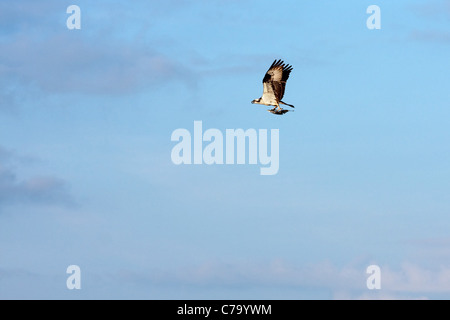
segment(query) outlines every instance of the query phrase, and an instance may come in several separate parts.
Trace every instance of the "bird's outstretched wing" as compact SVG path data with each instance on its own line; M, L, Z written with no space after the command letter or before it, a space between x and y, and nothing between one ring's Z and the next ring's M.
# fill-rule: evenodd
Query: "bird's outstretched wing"
M280 58L279 60L275 60L266 73L263 79L264 94L274 95L277 101L279 101L283 98L285 90L286 83L293 68L290 64L284 64L284 60L283 62Z

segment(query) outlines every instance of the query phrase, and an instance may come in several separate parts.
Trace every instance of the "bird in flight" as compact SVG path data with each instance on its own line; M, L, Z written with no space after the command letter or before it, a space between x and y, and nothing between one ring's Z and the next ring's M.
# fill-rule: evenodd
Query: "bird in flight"
M263 79L263 94L261 98L256 99L252 101L252 104L260 104L270 106L274 106L274 108L267 110L273 114L282 115L292 110L288 110L280 108L280 103L294 108L294 106L281 101L284 95L287 80L288 80L290 73L293 69L289 64L285 64L281 59L274 61L265 75Z

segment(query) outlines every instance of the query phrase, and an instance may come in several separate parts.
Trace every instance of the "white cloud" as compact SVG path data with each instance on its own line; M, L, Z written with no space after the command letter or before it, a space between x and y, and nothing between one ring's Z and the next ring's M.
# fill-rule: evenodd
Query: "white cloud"
M218 288L247 287L255 287L280 291L308 291L312 292L311 298L315 298L314 294L318 291L327 292L331 298L341 300L356 299L369 300L393 300L428 299L439 296L450 294L450 267L428 268L419 265L406 262L400 266L394 268L381 265L381 290L369 290L366 286L367 277L366 270L367 266L362 264L338 267L329 262L323 262L305 265L297 265L288 263L282 260L275 260L264 263L257 263L248 261L228 262L211 261L192 267L175 270L154 271L147 274L131 271L122 271L113 277L120 281L131 282L142 285L152 285L156 283L160 285L178 285L190 287Z
M433 268L426 268L417 264L413 264L406 261L399 269L392 269L388 267L384 268L382 275L383 287L390 291L396 292L419 293L450 293L450 266L441 266Z

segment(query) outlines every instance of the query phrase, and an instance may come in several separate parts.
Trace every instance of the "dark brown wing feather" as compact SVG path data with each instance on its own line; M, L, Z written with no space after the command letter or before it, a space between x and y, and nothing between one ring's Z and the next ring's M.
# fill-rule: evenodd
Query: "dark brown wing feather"
M274 61L265 75L263 79L263 83L267 83L267 85L271 85L273 89L276 98L279 102L283 98L285 90L286 83L293 68L290 64L284 64L284 62L280 59Z

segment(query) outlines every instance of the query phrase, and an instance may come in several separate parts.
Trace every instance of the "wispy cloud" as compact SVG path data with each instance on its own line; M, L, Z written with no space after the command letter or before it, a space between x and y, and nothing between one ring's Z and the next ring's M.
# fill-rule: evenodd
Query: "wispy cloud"
M416 30L412 32L411 37L413 40L429 42L440 43L450 44L450 32L444 31L438 31L434 30L422 31Z
M48 95L57 94L119 95L145 91L155 91L168 82L178 81L191 88L196 86L196 73L181 62L159 51L151 39L147 39L132 37L127 40L122 39L107 30L98 30L95 26L77 31L70 31L61 23L66 15L64 7L57 1L47 1L41 6L29 0L24 3L0 6L1 15L9 22L1 34L0 49L0 84L4 84L0 90L0 109L7 110L13 108L23 100L35 99L36 94ZM120 7L108 5L105 10L120 10ZM34 32L35 25L42 29L41 33ZM109 28L117 28L117 24L110 23ZM55 17L59 12L59 18Z
M383 271L383 278L384 286L390 291L404 293L450 293L450 266L442 266L431 268L426 268L417 264L406 262L400 268L394 269L387 267Z
M426 3L416 4L412 4L411 9L419 16L429 19L444 18L442 19L450 20L450 1L446 0L436 0L432 1L427 1Z
M23 163L20 156L16 156L13 152L0 147L0 208L5 205L14 204L47 204L70 205L75 204L68 190L67 182L59 178L51 176L36 176L23 179L19 179L17 174L13 168L18 164Z
M208 288L217 287L233 288L244 287L276 288L294 290L312 289L325 291L335 299L402 299L427 299L431 296L450 293L450 267L442 267L435 269L431 269L415 264L406 262L400 266L393 268L381 265L381 290L369 290L366 285L367 278L366 269L369 264L348 265L339 267L329 262L322 262L304 265L295 265L282 260L275 260L264 263L257 263L246 261L224 263L219 261L205 263L197 266L178 270L155 271L145 274L128 270L122 270L113 276L118 281L129 282L141 285L177 285Z
M442 28L441 23L448 24L450 21L450 1L446 0L436 0L421 4L413 4L410 9L417 17L428 21L427 25L427 29L415 29L410 34L410 39L417 41L450 44L450 33L447 28Z
M294 265L281 260L272 260L274 261L256 263L251 261L227 262L211 261L195 266L175 270L155 271L145 274L128 270L122 270L113 276L116 281L132 283L142 285L152 285L156 284L162 286L166 285L170 286L179 285L185 287L206 288L248 288L248 287L288 289L291 291L297 288L299 291L314 288L319 290L332 292L344 289L352 292L356 290L363 291L366 282L364 271L351 267L339 268L328 262L304 265Z
M51 10L55 8L63 8L60 1L54 0L50 0L37 2L35 1L25 0L18 2L8 2L4 1L0 2L0 35L11 34L22 32L38 32L46 29L57 14L58 11Z
M73 38L63 35L58 35L47 39L35 39L26 36L12 39L6 43L0 44L0 58L2 65L0 72L0 80L12 79L16 83L26 87L34 86L47 93L64 93L113 94L135 92L145 88L150 89L171 80L182 79L190 74L187 70L172 60L144 46L136 45L123 46L110 44L106 41L101 41L94 43L82 38ZM5 98L10 100L13 98L4 93Z

